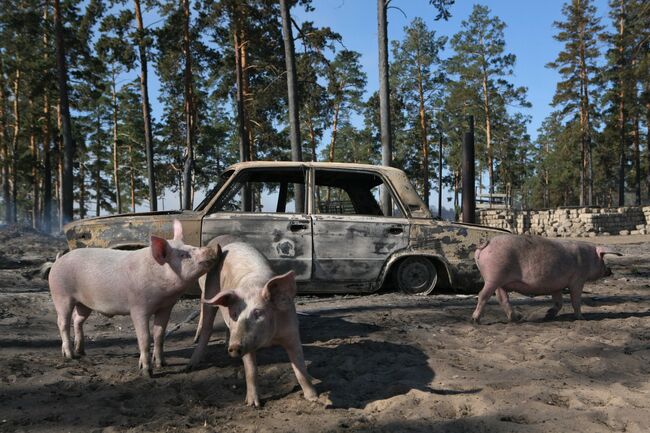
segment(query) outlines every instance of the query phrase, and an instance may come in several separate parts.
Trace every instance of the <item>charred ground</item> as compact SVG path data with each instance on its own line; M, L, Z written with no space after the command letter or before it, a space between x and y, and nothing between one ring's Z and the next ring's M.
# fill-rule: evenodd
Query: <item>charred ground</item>
M226 356L223 325L217 325L205 362L198 371L187 373L181 371L191 356L195 322L184 324L165 342L170 366L156 372L154 380L141 379L136 371L137 345L129 317L108 318L94 313L86 323L87 355L83 360L63 361L55 316L46 282L37 275L41 265L66 246L62 239L19 228L0 229L0 431L143 432L187 431L192 432L395 432L569 432L644 432L650 429L650 248L648 237L626 238L626 244L616 246L626 256L610 260L615 275L587 286L583 299L585 321L574 321L568 299L557 320L548 323L542 320L550 301L546 297L534 298L515 296L513 302L526 317L523 323L509 325L495 300L488 304L481 327L469 323L476 297L443 294L421 297L390 293L365 296L302 297L297 300L303 340L308 367L321 395L318 403L305 402L282 349L266 349L259 354L261 396L265 407L258 410L244 406L245 388L241 361ZM198 299L184 299L175 307L170 326L180 322L198 307Z

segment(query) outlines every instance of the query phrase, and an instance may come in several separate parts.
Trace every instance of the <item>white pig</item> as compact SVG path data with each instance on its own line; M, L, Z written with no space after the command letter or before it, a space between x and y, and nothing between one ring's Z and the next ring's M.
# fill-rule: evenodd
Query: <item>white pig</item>
M310 380L306 367L299 333L298 320L294 303L296 285L293 271L275 277L266 259L257 249L243 242L225 243L226 239L232 241L232 237L224 236L215 239L207 245L216 248L220 241L223 245L223 260L199 281L203 290L198 335L198 343L188 366L190 370L198 365L202 358L212 332L216 311L215 306L219 306L225 322L230 332L228 351L231 357L242 357L245 369L246 385L246 405L260 407L257 382L256 349L278 344L285 349L289 357L292 367L306 399L312 401L317 400L317 393Z
M149 319L154 316L153 334L154 340L153 360L156 367L164 366L163 347L165 330L174 304L184 291L197 283L199 277L207 272L219 259L220 251L207 247L200 248L183 244L182 224L175 219L173 240L167 240L154 236L150 238L150 247L132 251L127 251L99 248L82 248L73 250L54 261L49 276L49 285L58 318L58 325L62 341L62 353L65 358L73 358L84 355L84 345L83 324L93 310L108 316L119 315L130 315L136 332L140 354L139 366L143 375L151 378ZM73 352L70 338L70 326L71 316L74 327L75 347Z
M568 287L576 319L581 319L581 295L585 282L611 275L611 271L605 264L603 258L606 254L622 255L605 247L584 242L563 240L553 240L536 236L507 234L496 236L475 251L475 259L484 281L484 285L478 296L478 302L472 318L475 322L479 322L482 311L487 301L495 292L499 301L509 320L516 321L521 320L521 315L513 311L508 298L507 291L514 291L528 295L551 295L554 303L545 316L548 320L554 318L562 308L562 290Z

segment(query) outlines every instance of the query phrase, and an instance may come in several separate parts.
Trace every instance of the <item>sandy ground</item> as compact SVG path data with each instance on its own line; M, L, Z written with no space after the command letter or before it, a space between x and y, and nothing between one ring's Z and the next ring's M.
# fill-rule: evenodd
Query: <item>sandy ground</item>
M195 322L184 324L165 343L169 366L156 371L153 379L140 378L137 371L137 345L129 317L108 318L94 313L86 324L87 357L69 362L62 359L54 309L45 282L37 276L38 267L63 247L63 240L26 231L4 229L0 231L0 431L59 432L325 432L650 432L650 244L647 237L605 239L626 255L611 260L614 276L587 286L583 299L584 321L575 321L568 300L556 321L542 321L550 299L514 296L514 304L525 316L524 323L508 324L495 299L488 304L482 325L476 326L469 321L476 297L439 294L422 298L392 293L364 296L305 297L297 298L306 359L320 395L319 402L304 401L285 354L276 347L259 352L262 409L246 408L242 361L227 357L222 322L213 336L206 361L197 372L181 371L191 355ZM197 299L183 299L175 308L170 324L178 324L197 307Z

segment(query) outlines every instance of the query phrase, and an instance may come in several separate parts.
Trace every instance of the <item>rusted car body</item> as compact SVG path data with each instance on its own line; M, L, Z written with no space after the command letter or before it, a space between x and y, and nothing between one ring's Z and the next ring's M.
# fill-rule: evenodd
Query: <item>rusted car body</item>
M72 222L64 227L70 249L85 247L132 249L147 246L151 234L170 238L174 219L181 220L186 244L204 245L218 235L229 234L255 246L267 257L276 272L296 271L299 293L366 293L376 291L384 285L391 285L409 293L429 293L437 287L452 287L456 290L472 292L480 288L480 276L473 260L473 252L478 245L502 231L486 227L435 220L403 172L394 168L358 164L293 162L248 162L232 165L222 175L219 183L194 210L141 213L101 217ZM386 211L381 208L380 194L390 194L392 207ZM296 204L296 196L305 198Z

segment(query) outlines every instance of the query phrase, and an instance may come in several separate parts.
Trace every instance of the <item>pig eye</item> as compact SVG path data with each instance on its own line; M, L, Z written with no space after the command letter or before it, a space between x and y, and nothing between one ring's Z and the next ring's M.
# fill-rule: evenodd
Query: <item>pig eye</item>
M255 320L258 320L263 317L263 310L259 309L255 309L252 311L252 315Z
M229 308L229 314L231 319L236 322L238 319L240 313L239 309L233 308Z

